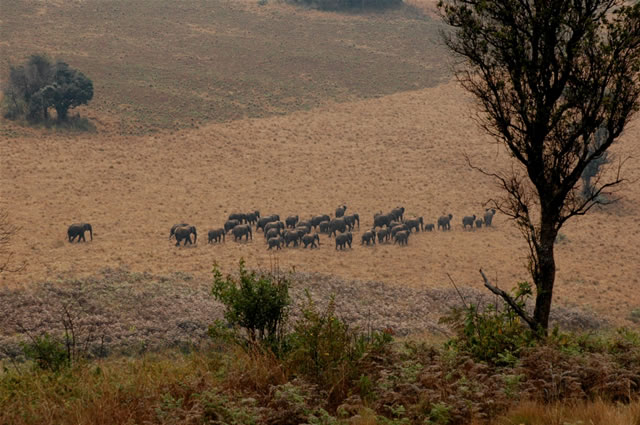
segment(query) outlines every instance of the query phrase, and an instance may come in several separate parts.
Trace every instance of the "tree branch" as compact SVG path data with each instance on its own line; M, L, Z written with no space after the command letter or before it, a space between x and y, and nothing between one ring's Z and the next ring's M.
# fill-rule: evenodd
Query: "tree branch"
M537 330L538 326L537 322L522 308L518 304L509 294L502 290L492 285L482 270L480 268L480 273L484 281L484 284L490 291L504 299L511 308L529 325L532 330Z

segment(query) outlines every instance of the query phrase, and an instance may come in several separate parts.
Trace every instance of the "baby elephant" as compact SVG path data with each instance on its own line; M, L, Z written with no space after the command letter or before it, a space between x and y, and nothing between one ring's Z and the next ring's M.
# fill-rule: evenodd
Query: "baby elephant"
M477 228L481 228L483 224L483 220L481 219L477 219L475 222Z
M212 243L212 241L219 242L221 242L225 240L225 232L223 228L218 228L220 229L214 229L209 231L208 234L208 243Z
M302 241L304 244L304 248L306 248L310 245L312 246L309 248L318 248L319 243L320 245L319 239L319 235L316 233L312 234L307 234L302 237ZM317 245L316 243L317 240Z
M370 244L371 242L374 246L375 244L376 236L375 231L371 230L363 233L362 236L361 244L371 245Z
M268 250L271 250L274 246L278 250L282 249L282 246L284 242L283 238L279 236L275 237L273 237L268 240Z
M424 226L424 230L427 231L434 231L435 227L436 226L432 223L429 223Z
M404 230L396 233L394 239L394 244L404 245L408 245L408 240L410 232L406 230Z
M336 251L340 246L340 249L345 250L347 243L351 249L352 245L352 234L351 232L347 232L345 233L341 233L337 235L336 235L335 239L336 243Z
M68 239L70 243L77 237L77 242L83 241L86 242L85 236L85 232L89 230L91 239L92 241L92 226L88 223L75 223L69 226L67 234L68 234Z
M377 233L379 243L382 243L389 240L390 236L390 230L387 228L381 228Z
M470 229L473 229L474 223L476 219L476 215L472 215L474 216L466 216L462 218L463 229L464 228L465 230L468 225Z

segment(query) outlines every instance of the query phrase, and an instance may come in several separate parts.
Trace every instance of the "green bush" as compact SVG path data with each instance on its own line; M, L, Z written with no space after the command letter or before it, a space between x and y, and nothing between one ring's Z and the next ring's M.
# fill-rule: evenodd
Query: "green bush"
M245 334L243 336L227 333L227 336L235 335L240 337L245 347L267 346L277 352L283 340L285 325L291 300L288 292L290 283L287 278L270 274L259 274L246 270L244 260L240 260L239 269L239 274L237 278L230 275L224 277L216 264L213 268L214 277L212 293L215 298L224 304L225 308L224 316L230 326L243 328ZM219 323L210 329L210 334L217 336L221 335L222 328Z
M325 309L319 309L312 300L310 295L307 291L307 299L302 308L302 315L294 325L294 330L288 337L289 352L287 356L288 367L296 374L300 374L307 377L322 388L328 390L330 399L337 399L346 395L346 389L355 383L362 381L362 371L359 367L359 362L364 358L365 354L381 350L392 340L391 335L385 332L379 332L375 331L363 332L356 328L351 328L336 315L333 297Z
M467 353L476 359L497 365L515 365L520 352L524 347L531 346L534 342L533 333L522 321L518 315L505 303L501 308L497 305L489 304L485 309L479 309L477 305L471 304L462 308L455 308L439 322L449 324L453 329L456 335L446 343L446 347ZM526 300L531 294L531 286L527 283L520 283L514 290L513 297L520 307L524 309Z
M71 360L70 353L62 342L45 333L43 336L34 336L31 342L21 344L25 357L29 360L34 361L35 366L41 369L57 372L71 365Z

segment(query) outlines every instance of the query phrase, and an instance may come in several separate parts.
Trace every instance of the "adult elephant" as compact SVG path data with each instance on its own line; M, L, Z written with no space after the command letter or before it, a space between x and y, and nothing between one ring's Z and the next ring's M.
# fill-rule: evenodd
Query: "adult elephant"
M242 224L236 226L231 230L233 235L234 235L234 241L238 241L238 239L242 240L242 236L243 238L243 235L248 242L250 236L252 240L252 233L251 226L248 224Z
M341 206L337 207L335 213L335 217L338 218L343 217L347 208L346 204Z
M266 216L258 219L256 226L256 231L261 228L264 230L265 226L269 223L279 221L279 216L277 215L273 215L269 216Z
M329 231L329 235L330 237L332 233L335 237L337 231L344 232L346 231L347 227L347 225L344 219L345 218L335 218L329 222L328 231Z
M409 231L412 231L412 229L415 229L416 231L417 232L424 229L424 222L423 217L416 217L418 218L410 219L406 220L405 223L407 226Z
M225 232L227 232L227 233L231 230L236 226L241 224L240 221L239 221L235 219L230 219L225 222L224 227Z
M243 223L247 221L247 215L244 213L233 213L228 216L228 220L236 220L240 223Z
M86 242L85 236L85 232L89 230L91 241L92 239L92 226L88 223L75 223L70 225L67 232L68 236L68 239L70 243L77 237L77 242L84 241Z
M179 223L175 224L171 227L170 232L169 241L174 236L175 232L175 230L179 227L189 226L189 224L187 223Z
M326 215L321 215L313 216L310 221L311 226L315 229L323 222L326 221L330 221L330 216L325 214Z
M257 209L256 211L252 212L246 214L246 219L248 224L250 224L254 225L260 217L260 213Z
M192 244L197 242L197 234L196 227L187 225L188 226L182 226L175 229L174 233L176 240L176 246L178 246L183 239L185 247L187 243ZM194 234L194 238L193 243L191 240L190 234Z
M451 229L450 222L453 217L451 213L446 216L441 216L437 221L437 228L440 229L445 230L449 230Z
M388 227L390 223L393 219L394 217L390 214L376 214L374 217L374 227L381 227L385 226Z
M397 207L393 209L392 210L390 214L391 214L395 220L398 220L403 221L403 217L405 210L405 208L403 207Z
M352 229L354 228L356 223L357 223L359 229L359 215L356 213L353 214L344 216L345 221L351 230Z

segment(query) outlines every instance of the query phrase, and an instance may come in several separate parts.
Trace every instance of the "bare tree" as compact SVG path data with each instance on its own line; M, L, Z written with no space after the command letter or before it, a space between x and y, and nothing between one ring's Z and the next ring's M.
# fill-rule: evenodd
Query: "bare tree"
M604 199L599 195L623 181L618 170L607 180L589 181L593 188L587 192L581 191L578 184L585 171L593 162L606 157L606 152L619 137L639 106L640 82L640 3L621 0L448 0L440 3L443 20L453 28L443 36L447 45L457 59L456 76L461 85L477 99L480 111L477 118L482 128L504 145L519 165L506 172L485 172L496 178L505 193L505 197L493 201L498 209L514 220L528 242L531 275L536 288L535 308L532 317L525 310L517 312L532 328L546 332L551 308L556 269L554 254L554 242L560 228L572 217L584 214ZM485 285L511 304L508 294L495 288L485 278ZM596 132L602 128L606 130L597 145L593 143Z

